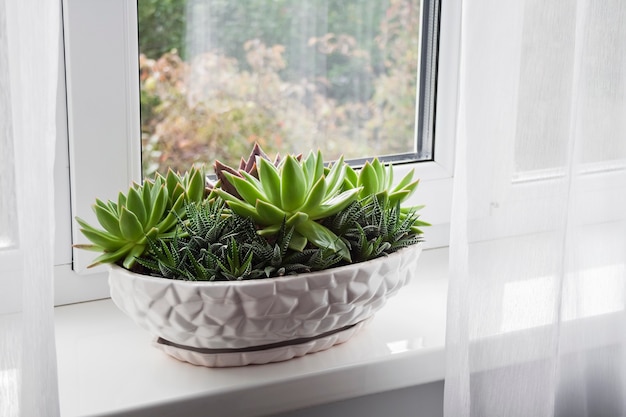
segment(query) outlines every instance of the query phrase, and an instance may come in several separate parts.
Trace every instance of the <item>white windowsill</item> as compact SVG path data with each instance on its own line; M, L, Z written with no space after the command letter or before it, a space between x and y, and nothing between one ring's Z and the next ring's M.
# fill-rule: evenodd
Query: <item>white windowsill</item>
M448 250L444 249L424 250L419 261L420 276L392 298L363 330L346 343L322 352L280 363L238 368L209 369L179 362L151 346L152 336L124 316L109 299L55 308L55 315L61 416L147 416L164 415L169 410L176 415L197 416L211 415L244 417L263 416L443 380Z

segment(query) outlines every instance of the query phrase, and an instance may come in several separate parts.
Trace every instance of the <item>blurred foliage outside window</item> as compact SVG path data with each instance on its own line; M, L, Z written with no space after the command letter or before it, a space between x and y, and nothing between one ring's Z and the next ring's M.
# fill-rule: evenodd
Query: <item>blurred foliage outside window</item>
M420 0L138 0L143 158L144 175L170 168L183 171L194 163L212 164L215 159L237 166L240 155L246 155L254 142L259 142L268 153L304 153L320 147L328 160L344 154L348 159L410 152L414 151L417 68L419 62Z

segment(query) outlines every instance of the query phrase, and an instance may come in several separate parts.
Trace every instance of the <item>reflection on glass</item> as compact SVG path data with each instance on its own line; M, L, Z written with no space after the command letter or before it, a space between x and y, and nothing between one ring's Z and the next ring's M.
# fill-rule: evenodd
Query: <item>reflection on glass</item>
M321 148L329 160L343 154L348 158L415 152L415 117L421 0L139 0L139 15L143 161L145 174L171 168L183 170L194 162L212 163L215 159L237 166L239 156L247 154L253 142L259 142L268 153L298 153Z

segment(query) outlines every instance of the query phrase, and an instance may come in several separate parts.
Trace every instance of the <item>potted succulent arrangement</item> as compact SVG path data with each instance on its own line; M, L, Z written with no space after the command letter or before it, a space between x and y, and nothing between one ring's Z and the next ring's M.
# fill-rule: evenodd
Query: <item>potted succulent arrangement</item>
M131 186L126 193L120 192L117 201L96 201L93 207L100 227L95 227L77 217L82 233L92 243L76 247L101 252L92 265L110 264L109 280L112 299L118 307L138 324L156 336L154 345L177 359L204 366L236 366L281 361L326 349L349 339L401 287L415 274L415 262L421 251L422 226L429 225L418 218L419 207L404 207L404 203L418 185L412 171L397 183L393 182L393 170L376 159L366 163L358 172L341 159L326 165L321 152L311 153L306 157L290 155L272 161L256 144L250 156L237 169L215 163L216 182L208 181L202 168L191 167L185 174L170 172Z

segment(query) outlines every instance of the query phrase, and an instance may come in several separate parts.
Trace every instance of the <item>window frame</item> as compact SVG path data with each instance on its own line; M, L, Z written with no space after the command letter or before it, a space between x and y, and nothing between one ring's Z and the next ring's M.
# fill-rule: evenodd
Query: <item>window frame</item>
M485 137L493 139L474 144L474 149L481 147L473 156L484 155L491 160L487 163L472 168L472 181L481 185L481 193L475 192L469 208L468 233L472 242L477 242L551 231L558 225L562 226L563 220L561 206L564 196L554 191L563 185L559 183L573 177L579 192L585 201L595 201L600 191L623 189L623 173L626 169L626 159L616 159L576 164L569 173L564 167L518 170L515 163L516 153L502 151L514 148L514 141L518 140L517 125L521 123L518 112L506 112L508 118L502 113L498 113L497 107L518 106L520 92L525 87L514 80L520 80L523 55L523 25L511 32L517 35L494 40L490 48L500 47L498 51L481 56L476 50L471 51L472 58L481 62L482 68L473 74L472 82L466 82L467 87L473 89L470 95L474 101L496 96L494 89L508 88L507 94L502 94L509 102L491 102L491 108L481 104L487 118L471 122L490 127ZM471 45L481 45L496 34L505 31L497 25L511 26L510 16L524 16L525 7L522 3L514 6L501 6L492 10L493 16L486 17L494 23L475 32L468 33L465 42ZM617 220L624 208L618 205L604 207L602 212L594 212L593 204L578 208L587 222ZM527 223L510 221L516 218L534 218L538 220L530 227ZM571 112L576 112L576 102L570 100ZM518 18L517 24L522 25L526 23L523 18ZM490 158L491 154L500 156L498 160ZM494 175L494 171L506 173ZM501 18L493 21L496 15Z
M119 191L127 189L132 182L141 181L141 154L139 101L138 56L137 1L119 0L62 0L64 81L60 87L67 102L67 130L59 134L59 150L67 149L67 171L62 171L56 179L57 188L71 197L57 209L57 244L65 246L87 242L75 225L74 217L78 216L89 222L97 221L90 207L96 199L115 199ZM447 247L452 190L460 36L461 6L456 2L435 1L439 8L439 29L436 97L434 104L434 143L432 160L395 166L398 177L412 168L421 180L414 204L426 204L421 217L432 223L427 232L427 247ZM55 277L56 305L109 297L106 269L102 267L85 269L95 254L73 248L56 259ZM59 122L65 123L64 113L60 111ZM421 42L423 46L432 39Z

